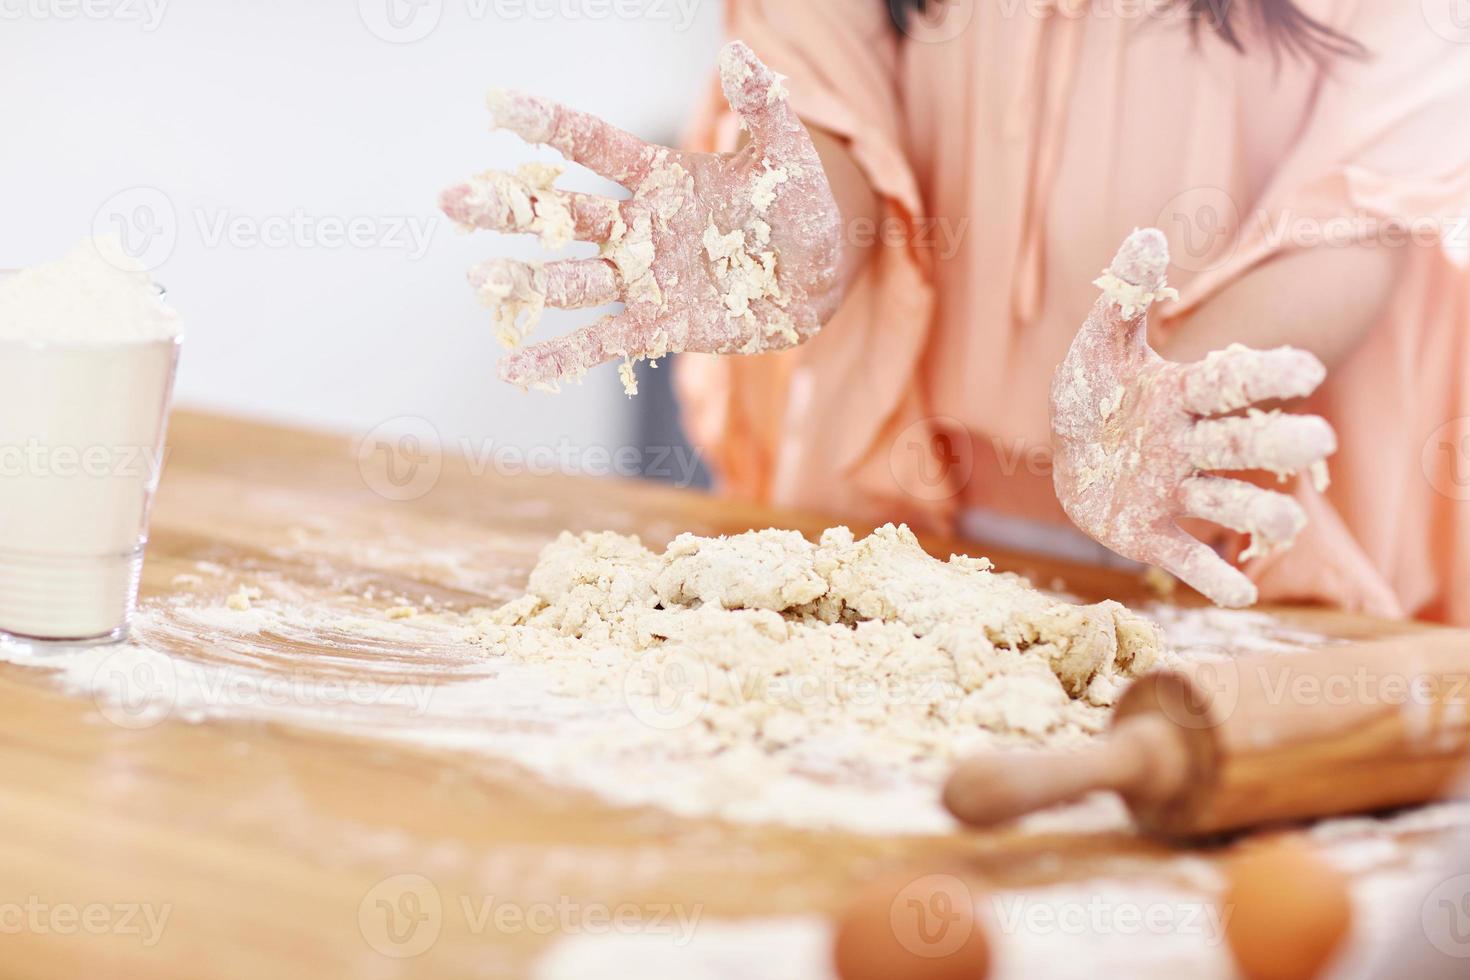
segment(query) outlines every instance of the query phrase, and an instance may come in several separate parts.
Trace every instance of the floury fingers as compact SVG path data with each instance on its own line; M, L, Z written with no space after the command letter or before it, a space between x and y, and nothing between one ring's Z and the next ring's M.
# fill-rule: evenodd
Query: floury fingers
M720 55L720 77L728 102L750 137L744 148L729 154L686 153L653 145L588 114L527 94L496 89L487 98L495 126L545 146L630 190L632 197L623 202L556 189L560 168L528 163L513 174L492 170L443 192L440 207L464 228L539 235L549 249L580 239L598 245L599 257L543 265L491 260L471 271L471 283L495 315L498 338L514 351L500 364L501 379L520 386L553 388L607 361L622 360L619 372L628 395L638 391L633 363L683 351L753 354L792 347L816 333L841 301L840 263L843 247L840 215L811 138L790 107L783 82L742 43L733 42ZM623 302L626 309L555 339L520 350L546 307L572 309L595 307Z
M1323 382L1327 371L1312 353L1287 347L1261 352L1235 345L1189 365L1165 361L1147 341L1148 310L1153 303L1177 297L1164 279L1170 257L1163 233L1150 229L1133 232L1097 283L1103 291L1054 376L1051 397L1055 488L1064 509L1078 527L1120 555L1166 569L1221 606L1249 606L1259 597L1250 579L1177 524L1178 517L1201 518L1252 536L1242 559L1289 547L1307 523L1300 505L1288 496L1239 480L1209 474L1213 471L1265 470L1282 478L1306 469L1319 489L1326 489L1326 458L1336 451L1336 434L1324 418L1256 409L1256 402L1307 396Z

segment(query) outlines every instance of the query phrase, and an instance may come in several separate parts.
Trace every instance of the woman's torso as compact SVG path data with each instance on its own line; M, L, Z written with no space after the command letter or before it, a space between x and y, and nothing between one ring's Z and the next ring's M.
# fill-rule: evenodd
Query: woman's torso
M1081 14L1045 13L1039 0L974 3L972 24L952 39L954 22L912 25L902 45L899 76L909 154L928 213L917 220L914 247L929 255L938 307L921 371L933 414L955 420L974 441L976 477L966 483L964 503L1050 519L1060 516L1046 468L1049 380L1096 296L1092 282L1132 228L1153 223L1167 232L1174 255L1171 283L1185 290L1197 276L1224 265L1238 226L1253 219L1251 212L1309 116L1321 69L1305 59L1286 57L1277 62L1264 44L1243 55L1206 30L1195 36L1184 18L1129 0L1096 0Z

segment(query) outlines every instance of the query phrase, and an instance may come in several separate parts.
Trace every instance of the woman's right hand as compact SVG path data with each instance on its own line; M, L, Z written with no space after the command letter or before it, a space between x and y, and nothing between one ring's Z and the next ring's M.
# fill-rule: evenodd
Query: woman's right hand
M517 351L500 364L501 378L516 385L553 385L616 357L631 362L672 352L753 353L788 348L814 335L836 310L842 297L842 219L812 140L791 109L779 78L742 43L733 41L720 56L724 93L749 135L746 145L731 154L697 154L651 145L596 118L526 94L495 91L488 98L497 125L530 142L552 146L568 158L628 188L633 196L625 202L553 189L559 168L531 164L514 174L490 172L444 191L440 205L449 217L465 226L505 232L537 232L548 247L561 247L574 238L599 244L601 257L540 265L493 258L472 269L469 279L496 313L502 341L514 348L533 327L542 307L586 308L622 301L626 310L564 336ZM630 367L624 367L625 388L636 391Z
M1178 295L1166 286L1169 252L1166 237L1154 228L1133 232L1097 284L1104 290L1054 375L1051 398L1055 489L1064 509L1076 526L1118 554L1165 569L1223 607L1254 605L1259 595L1253 581L1177 523L1180 517L1201 518L1252 536L1247 556L1288 548L1306 525L1306 514L1292 497L1219 474L1260 469L1285 477L1307 468L1325 490L1326 460L1338 448L1334 430L1323 417L1260 410L1257 403L1307 397L1323 382L1327 370L1312 353L1288 347L1260 352L1236 345L1185 365L1163 359L1148 344L1148 310L1156 300Z

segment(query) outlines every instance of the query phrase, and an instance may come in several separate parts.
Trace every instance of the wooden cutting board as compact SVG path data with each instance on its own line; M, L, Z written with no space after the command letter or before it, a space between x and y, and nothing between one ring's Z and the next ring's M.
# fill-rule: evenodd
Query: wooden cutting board
M1173 852L1126 834L994 834L880 838L680 819L653 810L617 809L581 794L547 786L508 765L471 755L267 722L170 720L137 729L109 723L92 699L63 695L41 670L0 665L0 900L45 908L150 906L170 916L156 945L119 926L96 936L63 920L0 935L0 973L8 977L520 977L555 937L536 930L486 931L447 909L433 943L415 956L385 955L364 918L398 874L423 874L446 896L487 896L527 904L566 898L583 904L698 905L703 918L822 913L838 908L855 883L891 866L962 866L1001 887L1157 870ZM425 471L359 462L357 440L181 412L172 421L169 465L156 504L144 581L144 605L159 611L183 591L218 603L239 586L267 574L325 602L351 591L386 609L401 594L457 611L496 604L519 592L541 546L562 529L636 532L655 548L683 530L709 534L780 525L812 533L836 522L630 481L476 474L465 461L408 452ZM988 554L997 565L1088 598L1143 599L1148 594L1138 578L952 542L928 540L931 551ZM1282 616L1317 632L1346 639L1423 628L1324 611L1280 610ZM222 655L206 632L174 629L169 652L205 663Z

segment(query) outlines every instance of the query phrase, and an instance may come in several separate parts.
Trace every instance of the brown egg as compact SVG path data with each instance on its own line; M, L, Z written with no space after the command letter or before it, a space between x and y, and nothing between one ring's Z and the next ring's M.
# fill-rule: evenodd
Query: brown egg
M963 880L950 874L906 874L883 878L863 888L841 917L835 940L834 956L837 973L844 980L986 980L990 963L989 945L982 924L975 915L975 895Z
M1247 980L1310 980L1321 976L1349 933L1352 916L1349 883L1345 876L1303 843L1283 842L1250 847L1227 865L1229 886L1221 904L1227 939L1239 970Z

